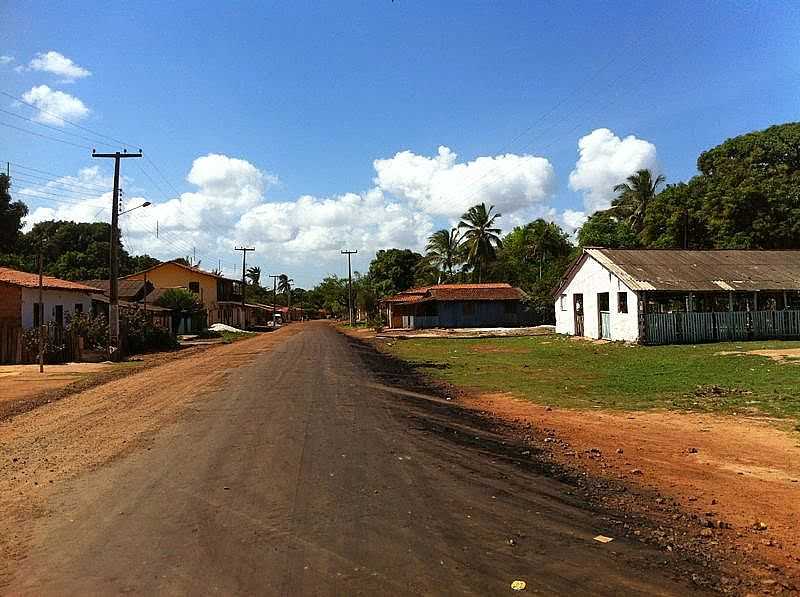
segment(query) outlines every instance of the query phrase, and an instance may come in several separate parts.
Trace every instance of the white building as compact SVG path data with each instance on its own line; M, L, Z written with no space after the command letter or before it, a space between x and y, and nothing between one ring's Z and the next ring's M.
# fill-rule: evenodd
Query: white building
M800 337L800 251L720 250L638 250L587 248L569 269L553 294L555 301L556 332L563 334L651 344Z
M14 327L31 328L38 324L39 315L37 308L39 300L38 275L8 268L0 267L0 325L5 324ZM48 276L43 276L42 301L44 308L44 322L53 321L60 325L64 324L70 315L77 312L91 313L92 303L91 295L96 289L85 285Z

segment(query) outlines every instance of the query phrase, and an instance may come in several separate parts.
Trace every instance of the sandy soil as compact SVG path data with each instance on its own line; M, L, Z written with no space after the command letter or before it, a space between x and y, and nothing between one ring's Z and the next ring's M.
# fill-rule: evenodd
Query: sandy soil
M800 348L782 348L778 349L763 349L744 351L724 351L717 354L723 355L738 355L747 354L767 357L773 360L780 361L791 359L800 359Z
M544 432L538 439L561 462L653 490L662 496L645 505L656 511L676 503L683 509L697 516L698 527L709 528L705 533L710 541L717 541L731 549L755 553L767 564L755 573L768 578L778 571L800 586L800 434L781 421L705 414L685 414L665 412L629 413L593 412L552 409L507 395L489 394L461 398L468 405Z
M43 514L43 494L48 487L65 481L87 470L91 470L143 444L159 429L176 421L188 406L216 388L241 365L251 362L256 356L299 330L299 326L291 326L275 332L229 344L193 350L192 358L175 358L160 366L152 367L77 394L73 394L20 415L0 421L0 587L6 570L2 566L18 558L26 541L24 522ZM218 366L223 358L225 366Z
M39 366L35 364L0 366L0 402L25 399L32 397L43 391L52 390L62 388L80 379L87 374L103 371L115 365L108 363L68 363L56 365L45 365L43 374L39 372Z

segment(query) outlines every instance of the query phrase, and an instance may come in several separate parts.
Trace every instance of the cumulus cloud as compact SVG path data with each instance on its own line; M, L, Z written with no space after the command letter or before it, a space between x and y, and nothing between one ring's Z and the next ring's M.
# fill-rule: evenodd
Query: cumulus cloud
M245 243L256 247L256 253L247 260L273 271L290 271L300 284L309 284L331 271L341 271L341 247L357 247L364 266L378 249L396 247L423 250L428 236L437 228L447 226L446 218L458 218L468 207L481 200L495 204L503 214L502 225L505 230L536 217L555 219L558 215L547 203L555 179L549 161L532 156L501 155L459 164L455 154L443 146L434 158L403 151L389 159L375 161L375 185L361 192L346 192L326 197L305 195L289 200L277 200L268 196L278 179L246 160L221 154L208 154L195 159L185 178L193 189L122 216L121 225L125 247L135 253L148 253L164 260L191 254L193 246L208 268L216 266L218 257L223 260L223 270L231 276L236 259L232 247ZM110 192L80 198L77 205L42 205L33 208L25 225L53 217L83 221L109 221ZM92 176L101 176L95 167L82 172L64 185L92 185ZM127 208L145 200L135 196L135 179L125 181ZM97 181L98 188L110 188L110 180Z
M501 213L511 213L526 209L548 200L552 194L555 180L554 169L547 159L530 155L505 154L492 157L479 157L473 161L458 163L456 154L448 147L440 146L436 156L430 157L416 154L410 151L402 151L390 158L374 160L374 167L376 171L375 184L378 189L408 202L429 215L457 218L475 203L482 202L495 205Z
M585 211L568 209L561 213L561 221L564 226L569 232L573 232L580 228L585 223L588 217Z
M39 122L59 126L65 126L64 119L72 121L80 120L89 115L89 109L80 99L64 92L52 89L46 85L41 85L34 87L23 95L22 99L39 109L34 118Z
M9 55L0 55L0 65L6 65L11 63L14 61L14 57Z
M71 59L56 51L50 50L50 51L39 53L32 59L25 70L30 70L50 73L61 77L61 82L73 82L78 79L89 77L92 73L88 70L78 65Z
M68 220L82 222L109 220L113 182L111 177L102 175L98 166L80 169L76 176L66 176L57 178L40 185L27 185L14 191L13 195L29 204L36 199L47 204L33 207L23 223L23 230L28 231L36 223L49 220Z
M578 143L579 158L569 177L570 189L583 193L584 207L587 213L608 208L615 195L612 187L621 183L637 170L646 168L658 171L658 165L655 145L631 135L622 139L606 128L599 128L581 138Z

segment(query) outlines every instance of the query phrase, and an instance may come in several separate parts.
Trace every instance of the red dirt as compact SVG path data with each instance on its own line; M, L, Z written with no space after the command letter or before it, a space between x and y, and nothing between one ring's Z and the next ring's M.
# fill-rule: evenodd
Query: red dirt
M797 586L800 577L800 433L776 429L777 421L706 414L683 414L667 412L628 413L594 412L551 409L503 394L462 397L468 405L518 423L529 424L546 434L540 438L560 462L656 491L667 498L650 505L655 512L671 498L687 512L697 514L700 520L727 523L731 528L712 528L709 539L735 550L743 550L768 563L754 573L767 577L779 571Z

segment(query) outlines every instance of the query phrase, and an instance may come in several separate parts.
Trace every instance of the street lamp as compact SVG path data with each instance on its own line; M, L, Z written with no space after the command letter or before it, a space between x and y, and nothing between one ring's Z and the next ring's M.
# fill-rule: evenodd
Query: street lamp
M147 207L151 205L151 202L147 201L146 201L140 205L134 207L124 211L120 211L118 215L122 215L130 212L136 209L144 207Z

